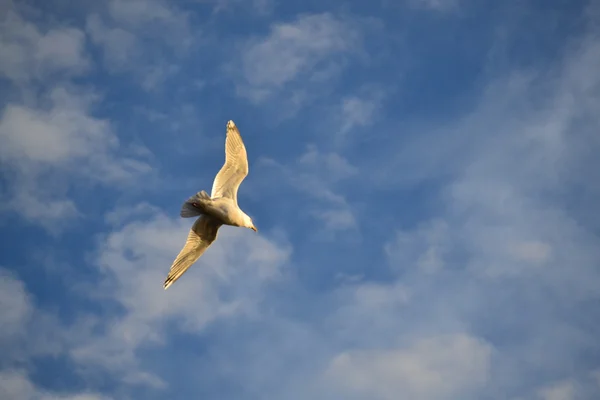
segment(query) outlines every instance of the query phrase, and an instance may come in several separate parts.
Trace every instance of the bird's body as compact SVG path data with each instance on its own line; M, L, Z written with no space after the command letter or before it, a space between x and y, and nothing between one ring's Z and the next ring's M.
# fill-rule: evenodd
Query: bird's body
M202 214L209 215L219 220L226 225L242 227L246 226L246 222L248 217L237 205L233 200L227 197L223 197L211 198L206 192L201 191L186 201L182 207L181 214L182 217L195 216Z
M248 166L246 150L238 130L233 121L228 121L227 126L227 133L225 151L226 156L225 163L215 178L210 197L204 190L189 198L183 205L180 214L183 218L198 217L191 228L185 245L176 258L164 283L165 290L184 274L187 270L206 250L217 238L218 229L223 225L245 227L256 230L251 218L237 206L237 193L239 186L248 173Z

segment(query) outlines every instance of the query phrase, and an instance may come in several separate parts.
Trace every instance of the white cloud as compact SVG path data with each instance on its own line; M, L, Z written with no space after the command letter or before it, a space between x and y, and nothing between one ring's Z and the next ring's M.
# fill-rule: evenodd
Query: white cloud
M314 217L322 223L324 229L329 232L355 230L357 227L357 222L355 216L349 208L338 209L334 208L323 210L316 210L311 213Z
M383 90L375 88L364 88L354 94L344 97L341 101L339 113L338 128L337 143L340 147L346 141L349 133L354 130L367 127L373 123L380 113L382 104L386 94Z
M600 369L598 369L593 371L592 371L590 375L591 375L591 379L593 380L593 384L596 386L595 390L600 390Z
M3 354L1 368L15 362L22 363L35 356L54 354L60 351L61 345L60 333L57 335L57 324L53 316L44 313L37 309L31 296L27 291L24 284L16 275L4 268L0 268L0 306L0 321L3 327L0 337L0 344Z
M118 152L123 150L108 121L91 116L91 109L96 97L93 93L83 91L68 87L56 87L34 105L8 103L1 112L0 120L0 160L11 173L11 191L8 206L30 220L52 225L56 221L61 218L77 215L77 208L71 200L64 198L64 185L58 184L64 176L85 178L93 181L111 184L130 181L135 177L151 170L146 163L135 158L118 157ZM40 197L45 197L45 207L40 207Z
M327 179L330 181L337 181L350 178L357 173L357 169L353 166L344 158L338 154L333 152L327 153L322 152L314 145L308 145L306 151L306 152L299 157L298 162L299 165L305 168L310 172L316 174L322 171L327 171Z
M560 202L560 187L579 184L582 174L576 171L581 169L588 178L590 188L594 187L594 161L578 155L583 150L579 148L585 141L594 147L594 141L589 141L587 129L582 123L595 125L598 121L596 116L587 113L585 105L590 99L570 91L564 92L565 78L556 89L556 98L529 110L523 120L502 122L499 114L498 120L490 124L498 135L482 142L454 183L449 186L447 193L452 212L458 218L466 218L459 228L462 236L468 240L467 247L474 257L471 266L476 270L491 276L513 275L532 272L528 265L546 265L545 274L566 274L563 265L574 264L581 268L579 276L589 276L592 271L589 257L596 257L594 239L575 219L573 213L565 211ZM579 98L581 106L566 104L564 98ZM531 86L523 86L518 97ZM565 250L572 246L580 250Z
M588 305L600 299L598 220L591 216L596 214L597 202L579 203L581 197L597 198L600 166L598 158L592 156L600 147L597 134L600 74L595 66L600 58L598 35L594 33L568 49L562 64L538 71L514 72L487 85L474 107L454 123L414 133L418 138L392 148L395 160L384 166L387 177L404 170L405 177L393 182L381 179L389 185L410 182L439 184L440 192L431 191L432 203L436 204L435 219L416 228L402 231L384 247L395 270L397 280L405 285L411 293L411 305L422 301L407 320L406 313L384 314L374 320L394 317L411 326L411 331L448 330L447 326L469 324L470 331L485 332L491 343L502 343L494 357L495 375L486 393L511 393L518 398L563 399L597 397L598 389L582 383L595 365L579 358L584 353L597 351L598 326L580 321L595 319ZM434 323L423 328L421 319L414 316L424 313ZM548 385L540 375L556 376L560 380ZM438 273L425 276L419 273L426 265ZM390 322L386 329L402 329ZM577 375L571 377L573 364L577 366Z
M2 327L0 334L0 347L2 351L2 360L0 364L0 398L4 399L45 400L99 400L108 398L89 392L84 392L76 394L56 393L44 389L38 386L32 381L26 368L31 366L32 360L61 354L72 333L69 328L61 326L57 318L53 315L36 307L34 299L18 277L4 268L0 268L0 323Z
M443 11L445 12L457 9L460 5L460 0L409 0L409 4L415 7L429 9L435 11Z
M292 250L286 245L281 245L260 235L229 227L221 228L218 239L202 257L169 291L162 291L162 284L173 260L183 245L191 224L191 220L173 220L160 213L153 212L147 221L133 220L109 234L103 241L97 255L97 265L104 279L100 284L80 286L77 290L98 299L114 302L124 310L123 314L106 321L97 321L104 333L79 342L69 353L80 364L99 367L123 377L129 383L147 384L161 388L166 384L157 376L145 370L139 363L136 352L140 347L163 345L169 340L164 331L174 326L191 333L199 332L214 320L240 315L253 316L257 311L257 306L261 301L261 292L268 283L285 277L285 265Z
M556 383L539 390L539 398L542 400L575 400L575 384L571 381L565 381Z
M555 66L549 71L514 72L487 85L475 108L454 123L406 136L418 138L408 143L400 139L392 160L377 169L385 172L387 185L398 184L387 179L393 175L414 174L416 183L432 178L449 178L441 192L445 207L442 218L448 224L453 240L453 247L467 257L466 263L473 272L488 277L537 277L561 293L568 286L577 293L593 295L592 282L600 278L593 265L598 258L597 240L579 214L582 210L564 208L566 203L571 201L568 191L576 188L592 195L598 192L598 162L590 153L590 148L600 148L600 143L594 133L600 121L595 109L600 100L594 88L600 81L600 75L594 67L600 58L600 45L593 33L576 46L572 46L562 65Z
M396 399L399 392L413 399L482 398L474 393L505 393L537 386L537 373L555 376L570 372L578 354L594 348L597 336L586 322L569 320L598 296L598 243L592 222L563 207L575 180L583 192L597 188L595 155L597 126L597 47L592 41L583 44L560 76L560 80L514 76L490 87L473 113L450 128L443 127L396 157L402 158L411 151L414 164L404 174L412 176L451 176L442 198L448 202L435 210L438 218L390 236L385 250L395 270L374 272L389 283L359 282L336 289L333 294L311 293L302 299L292 290L293 320L288 320L291 305L264 305L267 285L284 275L290 247L245 230L224 227L217 242L168 293L160 287L171 261L180 248L192 221L168 218L155 207L145 204L119 209L106 217L115 230L100 239L95 264L103 280L74 286L81 296L104 307L119 310L96 317L82 310L76 323L66 326L36 310L33 299L17 279L2 275L0 286L0 340L5 340L3 359L23 361L33 354L65 353L83 375L113 373L121 385L140 384L163 389L169 382L143 357L146 350L172 355L170 331L197 334L213 323L231 317L258 318L262 333L237 340L219 337L208 360L193 360L219 378L234 381L248 393L266 398ZM58 87L47 98L8 104L0 122L0 157L21 177L33 178L12 197L33 218L57 217L78 212L74 203L43 181L51 174L111 183L138 176L118 154L120 149L109 122L92 115L93 95ZM305 209L318 219L324 231L355 231L358 225L355 212L341 188L363 172L339 154L310 146L305 153L293 161L263 162L278 169L285 183L295 187ZM125 65L138 43L132 30L164 15L154 10L137 12L134 4L113 3L125 7L115 19L100 19L96 40L102 40L102 32L126 32L109 40L115 46L122 37L124 45L108 63ZM310 74L330 71L320 66L327 54L308 45L304 50L308 61L291 60L299 65L272 67L278 78L258 80L253 88L275 92ZM0 371L0 398L7 387L16 398L69 399L99 398L45 392L34 384L25 370ZM567 399L579 394L576 380L567 379L530 392L542 400ZM352 128L370 124L369 96L355 95L345 111L358 114ZM279 34L282 43L304 43L274 28L267 40ZM322 387L315 383L324 365L329 366ZM264 177L264 185L277 192L283 187ZM500 341L498 359L491 357L494 340ZM35 199L50 194L41 210ZM387 168L387 174L398 174L397 168ZM350 50L338 48L336 55Z
M273 0L250 0L252 1L244 0L216 0L216 4L213 8L213 13L228 12L239 12L240 9L248 9L260 15L266 15L270 14L273 10L275 4Z
M0 371L0 398L8 400L14 399L25 400L108 400L111 398L89 392L85 392L74 394L61 394L48 391L38 387L33 383L24 371L20 370L10 370L6 371Z
M12 81L0 117L0 159L8 188L3 194L2 211L15 211L32 222L40 224L52 231L60 230L59 220L80 215L76 204L66 197L72 178L83 178L92 183L111 183L126 182L150 170L149 166L137 157L123 157L118 154L128 150L121 146L108 120L97 118L91 115L99 97L91 90L68 84L68 78L87 71L89 64L85 49L85 34L80 30L52 22L43 31L20 15L12 2L7 2L8 9L0 23L0 48L7 56L0 59L0 73ZM46 86L40 91L39 82Z
M447 223L442 220L434 220L420 226L413 231L398 231L394 240L383 247L393 268L397 270L404 270L416 268L425 273L433 273L442 269L444 265L452 247L451 238Z
M111 0L108 4L108 10L113 19L117 22L135 29L148 27L149 23L155 26L163 26L174 30L185 29L187 24L187 15L175 7L169 7L169 4L160 0Z
M348 332L351 336L362 326L369 326L371 334L358 339L352 338L362 346L369 347L375 343L384 344L391 340L395 340L400 331L399 324L405 324L401 315L403 310L409 309L412 295L411 289L399 280L389 283L362 282L360 278L356 283L344 284L335 291L335 297L339 304L331 320L338 330Z
M111 28L107 27L98 15L91 15L87 21L86 27L92 41L97 45L102 46L104 52L105 62L108 68L116 70L127 68L139 55L138 43L135 35L127 30L117 27Z
M510 250L516 257L522 260L537 264L543 263L547 262L551 254L551 248L545 243L537 241L531 241L529 242L525 241L520 243L515 244Z
M75 394L61 394L48 391L36 386L23 371L17 370L11 371L0 371L0 395L3 399L36 400L109 400L112 398L86 391Z
M335 152L323 152L313 145L309 145L304 153L293 162L282 164L276 161L264 158L259 161L260 173L278 180L280 179L298 194L312 199L315 204L311 207L305 204L304 208L308 214L317 220L322 229L311 233L318 238L327 240L340 239L339 234L352 234L354 239L358 239L358 225L355 212L344 196L339 193L338 185L349 180L358 173L357 169L344 158ZM274 188L270 183L265 189L260 189L263 193Z
M358 398L389 400L396 400L401 393L403 397L418 400L469 398L473 391L479 389L485 385L489 378L492 350L490 345L478 339L465 334L449 335L432 337L417 340L408 346L383 350L351 350L338 355L331 362L327 375L338 384L341 390L351 395L358 394Z
M355 96L349 96L342 100L341 108L343 117L342 130L343 132L350 130L354 125L365 126L370 122L373 116L376 106L372 101L365 100Z
M108 71L115 73L132 73L146 91L150 91L157 88L167 79L179 70L177 60L186 55L194 41L194 34L191 27L188 14L172 4L159 0L135 0L131 1L111 0L103 14L92 14L87 18L86 29L93 43L102 49L104 64ZM165 62L168 57L174 62Z
M63 164L72 160L91 156L96 152L103 154L111 147L117 144L117 140L110 130L107 120L100 120L87 115L87 109L91 100L89 96L73 93L64 88L54 88L48 96L52 105L49 109L35 108L13 104L9 104L4 108L0 124L0 133L4 145L1 151L2 159L11 161L24 160L28 162L46 164Z
M294 81L317 79L322 82L332 78L332 73L338 70L341 61L340 56L359 49L361 38L361 33L357 26L328 14L301 15L293 22L273 24L269 35L261 39L254 39L246 43L242 50L240 64L243 82L237 89L254 102L261 102Z
M564 377L554 381L547 382L539 388L532 392L530 398L538 400L574 400L593 399L597 398L600 393L600 385L598 381L598 371L593 371L587 374L583 372L573 375ZM516 400L521 400L521 398L517 398Z
M159 391L168 385L154 368L141 362L143 349L171 346L169 332L176 330L191 334L199 333L216 320L233 317L259 318L264 291L269 284L286 279L286 267L291 251L289 244L237 228L222 227L218 240L169 292L162 289L162 283L174 258L183 245L192 220L170 219L151 205L141 205L128 214L123 208L108 216L115 230L99 240L97 251L89 256L100 275L92 280L71 280L68 268L61 272L70 288L68 294L109 308L116 307L122 311L98 316L91 311L80 309L70 323L62 322L51 313L37 309L21 281L2 270L0 305L0 322L3 326L0 340L3 350L2 369L4 390L24 396L51 396L30 382L26 370L16 374L9 369L38 357L48 355L65 356L75 364L74 371L90 382L95 382L98 376L118 376L119 386L143 385ZM55 395L57 399L72 397Z
M27 293L22 282L16 279L3 268L0 271L0 323L3 328L0 332L0 341L5 345L7 340L12 340L16 337L25 333L27 324L33 313L33 308Z
M81 30L70 27L58 27L42 32L33 24L26 21L13 9L13 5L9 2L8 7L0 22L0 52L2 56L0 60L0 75L5 77L17 83L25 83L33 79L42 80L47 79L55 74L68 75L84 73L89 67L89 61L85 52L85 35Z
M251 298L245 303L220 303L219 296L213 289L218 286L219 280L224 283L236 283L243 276L254 276L256 281L248 281L247 290L255 290L251 283L261 284L278 276L280 266L288 258L288 250L279 248L273 243L262 236L249 234L240 229L225 227L219 232L219 238L196 265L190 269L175 290L165 292L164 299L152 295L156 286L160 288L172 261L184 243L191 224L189 219L174 221L160 214L148 222L132 222L107 237L105 246L101 251L99 262L101 268L106 272L111 286L116 292L117 298L128 307L137 319L157 320L169 316L178 316L186 321L184 325L200 329L205 323L221 313L233 312L237 308L252 307ZM196 303L188 300L199 295L203 300ZM242 271L237 270L242 259L246 261ZM253 296L259 293L238 293ZM141 264L146 265L143 270L138 269ZM232 248L236 249L235 253L227 250Z

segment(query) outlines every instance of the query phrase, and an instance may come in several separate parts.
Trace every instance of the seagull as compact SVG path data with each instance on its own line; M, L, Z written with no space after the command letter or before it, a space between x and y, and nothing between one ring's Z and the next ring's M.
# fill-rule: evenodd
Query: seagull
M249 172L246 150L239 131L234 122L230 119L227 124L227 131L225 145L225 163L215 177L210 197L204 190L186 200L181 209L180 216L184 218L198 217L191 228L184 246L174 261L164 284L165 290L184 274L200 257L216 239L219 228L223 225L227 225L248 228L258 232L251 218L239 208L237 201L237 194L239 186Z

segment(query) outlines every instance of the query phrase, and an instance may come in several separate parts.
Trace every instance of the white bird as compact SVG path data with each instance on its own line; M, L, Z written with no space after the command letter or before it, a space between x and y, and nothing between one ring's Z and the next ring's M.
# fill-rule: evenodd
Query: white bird
M258 232L251 218L237 206L237 194L239 186L249 172L246 150L238 129L231 119L227 124L227 133L225 145L225 162L214 180L210 197L205 191L199 192L190 198L183 204L180 215L185 218L199 216L193 225L189 233L185 244L173 263L164 284L165 290L184 274L191 265L196 262L212 243L216 240L218 230L223 224L228 225L248 228Z

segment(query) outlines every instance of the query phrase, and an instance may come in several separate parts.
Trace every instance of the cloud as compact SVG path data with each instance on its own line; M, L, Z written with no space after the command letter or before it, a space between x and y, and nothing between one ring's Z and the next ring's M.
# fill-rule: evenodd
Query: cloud
M61 327L55 317L37 308L21 280L4 268L0 268L0 322L3 328L0 334L0 344L3 355L0 364L0 397L4 399L45 400L106 400L110 398L88 391L77 393L57 393L38 386L31 378L24 366L30 366L32 361L47 356L55 356L60 354L69 335L66 327Z
M305 201L303 208L321 226L321 230L314 231L315 237L325 240L340 239L339 234L353 233L355 240L358 226L355 211L345 198L340 192L338 185L349 180L357 174L357 169L344 158L334 152L323 152L313 145L309 145L304 153L293 162L281 164L277 161L265 158L259 159L259 174L264 174L280 181L294 191L296 195L312 200L313 205L309 206ZM264 190L272 190L273 186L269 184Z
M550 256L551 250L550 246L545 243L537 241L531 241L529 242L523 242L515 244L511 249L511 252L518 258L522 260L527 261L538 264L547 262Z
M66 265L60 272L64 284L71 288L67 292L72 301L96 304L102 310L121 310L115 313L81 308L65 323L52 313L39 309L21 281L3 270L0 320L4 327L0 339L4 355L0 367L5 390L24 396L45 396L47 392L37 387L28 376L29 371L14 368L45 356L66 357L74 364L75 373L92 383L102 376L118 376L120 390L127 392L128 387L146 387L160 391L168 385L160 375L165 371L144 365L145 350L164 349L174 345L170 333L174 330L189 334L199 334L216 321L243 317L251 320L260 318L264 291L272 283L286 281L291 247L284 240L226 227L221 229L218 240L178 283L176 290L162 291L162 283L172 261L184 243L191 221L168 218L154 206L147 205L136 209L128 216L124 209L110 215L110 220L115 225L112 232L99 238L97 250L88 258L96 260L93 273L73 274Z
M569 381L562 381L564 382L555 383L548 387L544 388L539 391L539 397L543 400L571 400L575 399L575 386L573 382Z
M166 385L158 376L139 365L137 351L144 346L165 346L170 339L166 334L167 329L176 327L185 332L197 333L216 320L243 315L251 317L257 312L263 290L269 283L285 278L285 268L291 249L288 245L234 228L222 227L218 239L202 257L170 291L162 291L162 283L174 258L183 245L191 224L191 220L171 219L160 212L155 211L144 219L134 218L105 237L97 253L97 266L102 278L101 284L79 286L78 292L91 294L93 298L117 304L124 312L105 321L96 321L103 333L82 341L71 350L71 355L78 363L98 367L120 376L128 383L145 384L160 388Z
M566 400L589 399L594 399L600 390L600 385L598 381L598 371L594 371L587 375L583 374L575 378L570 378L562 379L550 382L537 390L533 394L533 398L541 400Z
M409 4L414 7L427 9L440 12L446 12L451 11L457 9L460 5L461 0L409 0Z
M108 122L90 117L86 112L92 98L83 94L76 94L64 88L55 88L48 95L51 106L47 109L42 108L37 109L15 104L8 104L3 111L1 129L5 146L2 151L3 159L14 161L22 159L32 163L51 164L62 164L74 159L79 159L93 155L95 149L102 154L112 145L116 143L116 137L109 132Z
M445 262L452 248L451 235L448 228L448 224L442 220L434 220L423 224L413 231L397 231L395 240L386 244L384 248L393 268L401 270L415 268L426 273L434 273L444 268Z
M85 34L77 28L62 26L49 29L43 32L35 25L23 19L14 8L10 1L0 23L0 51L3 55L0 61L0 75L18 84L22 84L34 80L41 82L47 79L59 76L80 75L89 69L90 63L85 51Z
M78 229L62 241L44 242L45 233L34 230L43 260L10 263L15 273L0 274L0 344L0 397L73 399L100 398L99 391L120 398L190 398L200 394L227 399L396 399L398 393L421 400L494 398L516 400L595 399L599 391L597 306L600 285L597 201L600 190L598 175L598 33L593 33L561 50L559 65L510 71L494 77L480 75L478 93L455 114L427 115L424 123L413 123L376 84L387 77L368 75L374 86L362 86L363 75L354 74L337 95L333 78L364 45L364 27L351 18L315 13L271 25L266 34L244 42L233 72L240 90L263 107L285 100L302 105L320 95L323 103L309 104L348 137L367 132L379 146L371 152L333 144L321 136L310 110L279 130L289 137L254 136L277 159L262 158L240 191L265 224L260 234L224 226L217 241L170 291L160 286L193 221L177 218L177 204L167 213L165 191L181 190L179 180L164 182L152 204L131 188L137 182L146 182L147 160L126 143L122 122L130 117L113 113L98 91L62 81L37 89L40 74L29 72L14 81L27 89L9 97L0 118L0 161L9 186L5 203L31 220L54 220L87 211L82 200L101 202L105 218L80 225L91 237L80 237ZM156 38L190 16L163 2L114 2L87 19L87 32L101 50L109 73L133 74L146 89L156 88L164 77L179 71L166 42L187 36ZM168 158L161 149L165 173L197 181L196 159ZM200 116L211 114L210 104L230 104L232 113L242 112L228 96L215 97ZM170 126L182 123L163 109L152 116ZM67 65L49 69L67 79L79 71ZM44 261L55 253L65 254L63 265L50 268ZM70 384L69 374L90 392L64 391ZM147 133L148 142L165 149L154 129ZM108 80L107 100L111 100L114 76L98 75ZM281 50L291 64L270 60ZM53 370L65 377L65 383L51 383ZM203 94L227 89L210 82ZM181 113L199 122L195 106ZM113 188L120 188L127 201L115 201ZM173 107L181 107L177 97L169 97ZM407 18L423 14L407 9ZM255 118L255 129L262 130L260 118ZM150 60L138 76L135 69ZM154 110L144 102L138 110ZM185 53L184 44L171 51ZM383 40L375 45L391 49ZM157 42L156 53L147 45ZM150 32L154 22L162 28Z
M167 79L179 71L178 62L164 62L168 57L172 60L180 59L186 56L194 41L194 37L187 13L176 7L160 0L136 0L132 1L110 0L104 13L95 13L88 16L86 23L86 30L90 36L92 42L102 50L104 65L110 73L132 73L146 91L155 90Z
M66 336L59 326L58 321L54 316L36 307L35 300L27 290L24 284L15 274L4 268L0 268L0 321L3 327L0 337L0 346L2 350L2 358L0 362L0 397L8 399L74 399L79 397L60 396L43 390L33 383L24 367L30 367L32 360L60 354ZM90 394L90 399L101 399Z
M387 350L360 350L345 352L336 356L332 361L327 373L339 386L353 398L353 394L358 394L363 398L387 400L397 399L399 392L410 399L441 399L470 398L470 393L483 387L488 380L491 363L492 347L479 339L465 334L457 334L419 339L407 347Z
M598 362L579 358L580 352L596 351L597 326L580 322L591 318L584 304L597 301L599 284L597 222L586 218L595 206L588 204L573 208L569 206L577 196L570 190L580 190L593 198L597 192L598 161L589 155L588 148L598 148L598 142L592 133L598 124L598 115L592 110L598 101L597 85L600 75L592 68L600 54L595 33L570 48L562 63L545 70L510 73L487 84L473 109L453 122L420 133L419 138L401 138L398 157L413 162L406 171L418 175L412 185L435 185L432 212L435 216L411 229L402 230L384 247L396 277L409 289L412 302L424 301L415 311L437 319L442 312L444 320L436 322L434 330L467 323L473 336L502 346L493 358L494 377L487 388L495 393L528 393L533 398L593 398L598 389L587 384L584 394L574 394L580 383L596 368ZM433 329L410 319L412 331ZM387 171L399 171L397 162L391 160ZM575 375L567 364L577 366ZM568 383L555 383L557 376Z
M290 89L294 82L301 81L305 83L316 80L322 83L333 78L337 70L342 67L344 56L358 50L361 40L361 31L356 25L327 13L301 15L292 22L273 24L268 35L263 38L255 38L245 43L241 51L239 70L242 80L238 86L238 91L253 102L260 103L282 90Z
M89 392L84 392L76 394L59 394L44 390L36 386L29 378L23 370L11 370L9 371L0 371L0 396L5 399L40 400L108 400L111 398Z
M249 10L263 16L271 14L273 10L275 5L273 0L253 0L249 1L245 0L216 0L216 3L213 9L213 13L229 12L233 13L238 12L242 9L244 10Z
M25 333L26 324L33 312L31 303L22 282L14 278L6 269L2 268L0 271L1 276L0 283L0 304L2 311L0 315L0 322L4 328L0 334L0 340L3 342L13 339Z
M69 82L69 78L88 72L89 62L85 49L85 34L79 29L50 23L44 33L32 23L25 20L10 1L1 26L3 32L1 45L11 57L4 57L0 63L0 71L14 84L8 88L0 117L0 158L7 184L2 211L13 210L32 222L40 224L53 231L60 230L59 221L80 215L77 204L65 195L73 187L66 183L66 179L80 179L93 183L114 184L132 181L137 176L149 172L150 166L137 155L123 156L129 150L121 145L108 120L95 117L93 112L100 99L93 89L80 87Z
M136 46L138 45L136 36L130 32L121 28L108 28L98 15L92 15L88 18L87 25L87 31L89 32L91 39L95 44L103 47L105 62L108 68L116 70L125 69L135 57L140 57L135 53L139 52Z
M363 89L361 92L344 97L341 102L340 109L340 132L343 137L349 132L356 128L363 128L369 126L378 115L380 111L385 94L383 90L373 89Z
M117 22L131 27L135 29L142 27L147 28L149 24L155 24L177 30L180 29L187 29L186 14L176 8L170 8L167 3L157 0L135 0L131 1L117 0L111 0L108 5L108 11L112 18Z
M69 199L64 198L64 189L57 183L65 176L88 179L106 184L112 184L130 181L138 175L149 172L150 168L145 162L133 157L120 157L119 152L123 150L108 121L91 116L91 109L97 97L94 93L66 86L53 88L35 105L7 103L0 117L0 160L10 172L10 188L8 208L16 211L29 220L52 225L53 221L77 215L77 206ZM40 197L45 197L46 207L39 207Z

